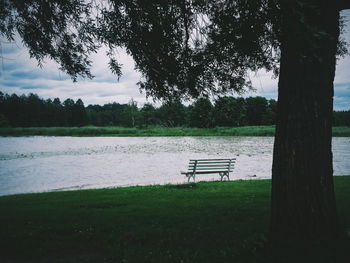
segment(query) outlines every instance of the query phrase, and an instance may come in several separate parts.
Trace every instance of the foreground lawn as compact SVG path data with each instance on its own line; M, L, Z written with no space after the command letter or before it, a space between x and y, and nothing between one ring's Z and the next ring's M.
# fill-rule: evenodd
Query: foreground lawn
M207 129L201 128L190 128L178 127L170 128L154 126L154 127L141 128L109 127L101 127L88 126L84 127L49 127L27 128L0 128L0 136L32 136L36 135L47 136L274 136L275 128L274 126L256 126L234 127L219 127ZM350 136L350 127L333 127L333 136Z
M0 262L257 262L258 251L264 246L268 231L270 207L270 180L256 180L254 181L208 182L175 185L138 187L29 194L0 197ZM350 230L350 177L335 177L338 210L341 223L346 229Z

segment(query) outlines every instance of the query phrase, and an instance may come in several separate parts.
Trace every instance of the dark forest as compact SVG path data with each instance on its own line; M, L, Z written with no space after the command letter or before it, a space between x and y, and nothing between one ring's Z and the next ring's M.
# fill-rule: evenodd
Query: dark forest
M69 98L61 102L59 98L51 99L44 99L35 94L23 95L19 96L15 94L9 95L0 92L0 127L66 127L92 125L101 126L145 127L155 125L167 127L175 127L179 126L203 128L222 127L230 127L264 125L274 125L276 116L276 101L272 99L269 100L263 97L259 97L237 98L228 96L220 97L213 101L206 98L201 98L186 106L180 100L168 101L157 107L150 103L146 103L142 107L138 107L136 102L132 100L127 104L121 104L116 102L103 105L91 105L85 106L81 98L75 101ZM333 115L333 126L350 126L350 111L335 111Z

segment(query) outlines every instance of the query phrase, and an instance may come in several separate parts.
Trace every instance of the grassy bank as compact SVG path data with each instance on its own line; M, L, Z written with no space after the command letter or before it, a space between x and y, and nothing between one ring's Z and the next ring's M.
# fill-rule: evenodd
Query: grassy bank
M0 262L6 262L213 262L256 262L259 257L257 252L265 243L268 230L270 206L270 180L213 182L178 185L155 186L45 193L0 197ZM335 178L337 200L340 222L350 230L350 176Z
M42 136L273 136L276 128L273 126L256 126L234 127L219 127L207 129L201 128L187 128L179 127L171 128L159 127L137 128L111 127L101 127L88 126L84 127L49 127L27 128L0 128L0 136L33 136L37 135ZM350 127L333 127L333 136L350 136Z

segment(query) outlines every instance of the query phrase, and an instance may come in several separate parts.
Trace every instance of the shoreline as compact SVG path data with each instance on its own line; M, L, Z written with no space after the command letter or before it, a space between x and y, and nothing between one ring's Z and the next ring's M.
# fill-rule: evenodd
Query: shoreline
M275 130L275 126L253 126L231 127L199 128L175 127L170 128L154 126L145 128L129 128L113 126L100 127L92 126L86 126L82 127L41 127L19 128L0 128L0 137L40 136L62 136L85 137L164 137L177 136L175 137L184 136L274 136ZM344 126L339 127L333 127L333 137L350 137L350 127Z
M39 191L15 193L5 194L4 195L0 194L0 199L3 198L19 196L28 195L42 195L53 193L77 192L80 191L102 191L109 190L128 189L157 188L167 187L174 188L187 188L186 185L190 185L199 183L200 184L213 184L222 182L224 183L231 182L258 181L264 181L271 182L271 178L252 177L248 177L243 179L242 178L238 179L232 179L228 181L213 180L190 182L185 181L182 183L175 183L153 184L117 185L111 186L113 185L101 187L65 187L58 189L47 190ZM333 178L344 177L350 179L350 175L347 174L343 175L333 175Z

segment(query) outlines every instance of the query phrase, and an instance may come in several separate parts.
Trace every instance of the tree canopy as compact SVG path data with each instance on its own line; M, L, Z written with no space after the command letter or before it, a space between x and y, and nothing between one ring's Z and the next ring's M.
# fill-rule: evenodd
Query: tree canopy
M112 0L108 1L58 0L47 1L43 0L22 1L18 0L4 0L0 10L0 35L10 40L14 40L17 33L29 49L30 55L40 63L47 57L59 63L61 69L67 73L75 80L79 77L92 77L90 69L92 63L88 56L102 45L109 47L108 55L110 59L109 65L113 73L121 77L121 67L115 54L118 47L125 48L135 61L137 70L141 71L143 78L138 84L147 96L160 99L176 97L195 98L212 94L221 94L234 91L239 93L252 87L249 77L249 72L264 68L277 74L280 56L280 41L288 32L281 32L281 1L263 0L238 0L234 1L218 0L201 1L197 0L145 0ZM326 33L320 32L311 26L309 30L314 37L324 38L328 37ZM344 41L340 40L339 54L345 54L347 50ZM314 8L310 3L303 8ZM302 36L306 41L310 36Z

